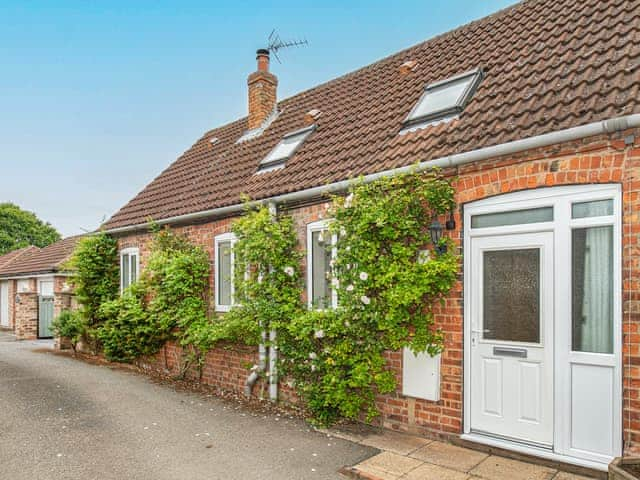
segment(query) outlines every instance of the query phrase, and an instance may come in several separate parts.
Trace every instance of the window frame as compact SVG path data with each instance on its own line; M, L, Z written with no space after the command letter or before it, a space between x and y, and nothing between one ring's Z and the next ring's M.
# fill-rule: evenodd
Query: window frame
M236 305L234 296L235 292L234 272L235 266L235 256L233 248L237 240L236 234L230 232L218 235L214 239L214 289L215 311L220 312L228 312L232 307ZM231 301L229 305L221 304L219 296L220 292L220 284L219 280L220 276L219 259L219 251L221 243L226 243L229 242L231 246L230 261L230 267L232 276L230 284L230 297Z
M119 251L120 271L120 291L121 293L127 288L134 283L138 281L139 277L140 265L140 251L138 247L128 247L123 249ZM128 266L129 270L129 281L128 285L124 286L124 270L123 265L125 256L129 256L129 262ZM134 254L136 259L135 266L135 274L136 280L132 283L131 278L132 268L131 257Z
M315 131L316 124L285 134L281 139L260 162L257 173L261 173L283 168L288 160L294 156L297 151L307 139L311 133ZM299 135L300 139L288 155L284 156L275 156L275 154L285 141Z
M484 76L484 73L481 67L473 70L462 73L449 78L428 84L420 97L404 120L403 125L405 129L452 117L461 113L472 98ZM453 106L443 108L414 118L415 113L428 95L433 91L467 78L471 79Z
M318 232L325 231L329 234L329 225L332 220L321 220L307 224L307 253L306 257L307 263L307 283L306 288L308 309L320 311L328 309L326 308L315 308L313 300L313 233ZM329 281L331 292L331 296L330 309L335 309L338 305L338 293L336 288L332 285L332 281ZM331 259L334 260L337 258L337 235L331 232ZM333 271L331 275L333 280Z

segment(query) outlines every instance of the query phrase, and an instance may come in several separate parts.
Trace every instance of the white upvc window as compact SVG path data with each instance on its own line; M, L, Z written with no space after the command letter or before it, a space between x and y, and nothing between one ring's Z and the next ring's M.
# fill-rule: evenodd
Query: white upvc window
M318 309L336 308L338 303L337 290L332 286L333 276L332 261L336 256L336 251L337 236L328 230L329 221L323 220L307 225L307 292L309 309Z
M469 102L483 77L482 69L476 69L450 78L432 83L427 85L423 94L404 121L405 127L428 124L432 122L450 118L461 113L468 102Z
M269 153L265 158L261 160L258 170L258 173L274 170L284 167L287 160L292 157L305 140L315 129L315 125L312 125L285 135L282 139Z
M229 311L234 304L234 267L235 261L233 247L237 239L233 233L226 233L215 237L214 242L215 267L214 271L215 299L215 310L223 312Z
M139 276L139 249L134 247L126 248L120 251L120 281L121 291L122 291L132 284L136 282Z

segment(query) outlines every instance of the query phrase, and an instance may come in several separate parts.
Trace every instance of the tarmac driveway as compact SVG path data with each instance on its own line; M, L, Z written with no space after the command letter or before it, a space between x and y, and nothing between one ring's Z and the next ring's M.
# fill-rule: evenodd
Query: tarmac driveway
M345 465L352 465L376 453L374 449L327 436L311 430L303 421L275 414L260 414L214 397L176 391L170 387L155 384L143 375L88 364L66 357L36 351L47 345L40 342L10 342L0 337L0 478L16 480L119 479L187 480L196 479L341 479L336 470Z

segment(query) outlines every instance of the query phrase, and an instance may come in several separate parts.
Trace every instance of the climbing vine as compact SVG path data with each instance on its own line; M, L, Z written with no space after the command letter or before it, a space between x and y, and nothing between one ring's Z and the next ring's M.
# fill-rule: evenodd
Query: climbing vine
M277 342L271 345L281 351L280 372L295 385L318 424L329 424L341 417L356 418L364 411L369 419L377 415L375 396L396 390L396 377L387 364L387 353L405 348L434 355L443 350L443 333L434 326L433 307L445 298L455 281L459 261L449 240L442 240L439 254L430 241L429 226L434 218L455 208L453 186L438 172L410 173L369 183L355 182L346 196L336 196L329 211L331 233L336 239L336 254L331 263L331 284L338 296L337 309L309 310L304 307L301 268L302 257L293 220L289 215L272 213L267 206L249 209L231 225L237 239L233 247L235 262L235 305L224 315L208 317L209 260L205 251L169 229L155 232L142 278L116 298L111 300L113 286L105 288L99 308L90 307L107 358L126 362L158 351L167 340L178 341L185 353L184 371L194 364L201 373L207 352L221 341L254 345L264 341L261 332L277 330ZM102 236L104 257L96 263L111 275L115 252L113 241Z
M73 272L70 281L74 287L76 299L80 306L80 311L83 318L89 326L100 323L105 319L100 316L100 306L103 302L117 298L119 286L119 273L117 241L107 234L101 232L80 239L68 262L64 265L64 269Z
M292 377L318 424L329 424L341 417L356 418L364 409L369 420L377 414L375 394L392 392L396 387L395 375L387 366L385 353L407 347L417 352L426 351L433 355L443 349L443 334L434 327L433 308L449 291L455 281L458 259L451 251L440 255L425 251L430 242L428 228L433 218L454 208L454 189L437 171L423 174L407 174L370 183L356 183L346 197L335 197L330 214L333 218L330 229L337 237L337 254L333 262L333 287L337 289L339 306L336 310L308 311L283 324L286 335L281 335L279 345L284 357L283 371Z
M106 321L99 327L98 336L102 343L105 355L108 359L118 361L131 361L140 356L155 354L168 340L179 340L195 325L200 325L207 321L209 262L207 254L201 247L193 244L186 238L169 230L161 230L155 232L146 266L138 282L129 286L117 299L101 304L101 312Z

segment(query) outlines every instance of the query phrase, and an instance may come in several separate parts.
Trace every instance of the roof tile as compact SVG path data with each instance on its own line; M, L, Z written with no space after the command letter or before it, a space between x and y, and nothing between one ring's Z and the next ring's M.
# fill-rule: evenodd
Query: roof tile
M373 64L279 102L280 115L261 136L239 144L235 142L244 132L247 119L240 119L207 133L106 223L109 229L240 203L242 193L260 199L461 152L521 139L620 115L640 112L640 0L529 0L422 43ZM403 121L429 83L480 67L486 76L458 119L398 135ZM314 107L323 111L314 133L282 169L254 176L260 161L285 134L304 127L304 114ZM418 62L411 74L400 74L400 65L409 60ZM212 136L219 140L211 145Z
M28 247L24 249L22 254L18 256L12 261L1 263L4 257L0 257L0 277L5 277L17 275L45 273L54 272L59 270L61 266L73 252L77 243L82 238L82 234L78 236L68 237L43 248L33 247Z

